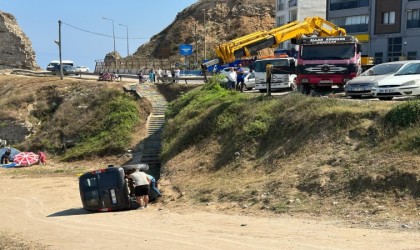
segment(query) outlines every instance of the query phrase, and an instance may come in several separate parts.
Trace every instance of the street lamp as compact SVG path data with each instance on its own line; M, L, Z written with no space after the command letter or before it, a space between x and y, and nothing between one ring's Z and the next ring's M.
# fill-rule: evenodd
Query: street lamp
M204 16L203 14L204 20L203 18L204 22L204 54L203 52L204 56L204 60L206 60L206 9L203 8L203 10L202 8L203 12Z
M115 39L114 24L114 20L112 19L107 18L103 17L101 18L107 20L112 21L113 35L113 39L114 51L113 49L114 53L114 55L116 51L115 44Z
M127 42L127 56L131 55L129 53L129 46L128 31L128 25L120 24L118 25L123 26L127 27L126 28L126 32Z

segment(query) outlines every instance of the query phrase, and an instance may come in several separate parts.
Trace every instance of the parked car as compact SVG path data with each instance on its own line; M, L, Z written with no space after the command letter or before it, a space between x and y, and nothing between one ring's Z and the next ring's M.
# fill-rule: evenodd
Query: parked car
M359 76L348 81L344 87L346 95L352 98L359 98L363 96L373 96L371 91L373 86L379 81L393 75L405 65L407 64L407 62L397 61L396 62L392 62L380 64L373 67L369 69L364 72Z
M76 68L72 66L68 65L64 65L62 66L63 68L63 74L66 75L77 75ZM56 65L52 70L53 74L56 74L54 75L60 74L60 65Z
M391 100L395 97L402 96L409 96L420 95L420 60L415 60L411 61L404 61L404 65L396 73L378 81L374 84L372 88L372 92L373 96L381 100Z
M85 66L77 66L75 70L76 72L85 73L89 72L91 70L87 67Z

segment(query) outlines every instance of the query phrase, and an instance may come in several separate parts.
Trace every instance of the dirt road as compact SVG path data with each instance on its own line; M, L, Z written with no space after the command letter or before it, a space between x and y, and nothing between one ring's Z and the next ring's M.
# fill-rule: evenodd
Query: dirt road
M312 221L279 217L280 218L267 218L214 214L197 211L186 213L171 210L161 204L153 204L144 210L102 213L90 213L82 210L78 187L78 179L69 177L26 179L14 179L2 176L0 180L0 231L21 235L26 240L40 243L51 249L420 249L420 233L412 232L396 232L339 227L335 226L336 222Z

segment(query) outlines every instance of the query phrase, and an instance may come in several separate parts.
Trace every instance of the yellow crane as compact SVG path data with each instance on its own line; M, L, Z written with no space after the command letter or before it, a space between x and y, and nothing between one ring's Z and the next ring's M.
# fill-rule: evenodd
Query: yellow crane
M293 39L298 39L305 36L313 36L313 35L322 37L333 36L342 36L346 35L346 30L320 17L307 17L302 22L298 21L295 21L273 29L268 31L259 31L240 37L219 45L215 48L218 59L211 60L202 64L203 70L206 70L208 66L219 64L224 64L232 62L239 58L246 57L256 56L260 50L267 48L275 48L281 43Z

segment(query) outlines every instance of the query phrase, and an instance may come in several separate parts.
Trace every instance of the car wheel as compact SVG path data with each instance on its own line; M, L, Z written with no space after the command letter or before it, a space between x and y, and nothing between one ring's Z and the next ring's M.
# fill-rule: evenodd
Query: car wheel
M259 89L259 92L264 93L268 92L267 91L266 89Z
M391 100L394 98L392 97L378 97L379 100Z

